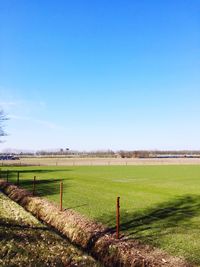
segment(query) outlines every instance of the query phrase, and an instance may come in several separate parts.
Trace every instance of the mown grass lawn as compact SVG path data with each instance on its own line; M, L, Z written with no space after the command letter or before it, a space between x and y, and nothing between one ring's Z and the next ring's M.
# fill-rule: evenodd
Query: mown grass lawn
M59 182L62 178L64 185L64 195L63 204L64 208L72 208L87 216L110 226L115 227L115 221L116 197L120 195L121 201L121 230L130 238L138 238L143 242L148 243L161 248L174 255L183 256L189 261L200 265L200 166L196 165L190 166L183 166L88 166L66 167L32 167L10 168L9 179L14 182L16 181L16 171L20 170L20 182L22 186L31 190L33 175L37 177L38 182L36 186L37 192L40 195L54 201L59 201ZM2 168L4 177L6 168Z

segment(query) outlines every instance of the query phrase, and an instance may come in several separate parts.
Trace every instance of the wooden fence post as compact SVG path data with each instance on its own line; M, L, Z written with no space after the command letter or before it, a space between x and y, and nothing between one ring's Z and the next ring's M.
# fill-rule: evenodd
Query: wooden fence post
M35 195L35 188L36 180L36 176L34 176L33 183L33 195Z
M9 171L9 170L7 170L7 172L6 179L8 183Z
M117 197L116 213L116 238L119 239L120 224L120 197Z
M17 185L19 185L19 170L17 173Z
M63 192L63 183L64 182L60 181L60 211L64 210L63 209L62 206Z

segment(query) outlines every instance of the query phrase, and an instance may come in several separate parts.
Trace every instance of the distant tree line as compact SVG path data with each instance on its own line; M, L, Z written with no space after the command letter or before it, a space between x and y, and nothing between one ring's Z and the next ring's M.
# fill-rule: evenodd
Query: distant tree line
M148 150L135 150L127 151L123 150L117 151L107 150L89 151L80 151L67 149L47 150L39 150L35 152L31 151L14 151L11 149L9 149L4 151L4 153L0 153L1 154L19 155L23 157L33 157L37 156L44 157L67 157L71 158L75 157L86 158L121 158L173 158L173 157L177 158L192 157L196 157L200 158L200 151L193 150L189 151L189 150L176 151L170 150L171 151L163 150L159 150L154 151Z
M54 151L48 150L50 151L45 150L41 150L36 152L35 154L38 156L57 156L74 157L103 157L101 158L110 157L115 157L116 155L116 153L115 152L111 150L101 151L91 151L89 152L85 151L81 151L66 149L61 149L57 150L52 150Z
M120 158L159 158L170 157L168 158L177 157L200 157L200 151L194 150L183 150L179 151L173 150L155 150L157 151L151 150L147 150L129 151L122 151L124 150L119 151Z

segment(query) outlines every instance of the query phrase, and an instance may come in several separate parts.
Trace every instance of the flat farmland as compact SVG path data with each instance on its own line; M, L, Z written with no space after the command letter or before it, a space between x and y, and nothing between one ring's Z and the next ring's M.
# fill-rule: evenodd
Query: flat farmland
M2 167L2 176L6 179L7 169L9 170L9 180L16 183L17 171L20 171L20 185L25 188L32 190L32 180L35 175L37 180L36 189L37 194L52 201L59 202L59 183L62 178L64 188L63 205L65 209L73 209L83 214L88 217L101 222L111 227L115 226L116 197L120 195L121 207L121 233L126 234L127 238L133 238L162 249L173 255L182 256L187 260L200 266L200 165L155 165L149 166L145 165L139 166L111 166L62 166L12 167Z
M131 165L187 165L200 165L200 158L95 158L97 157L91 158L87 158L89 157L84 158L74 157L75 158L57 156L59 157L41 157L21 157L20 160L12 160L0 161L0 165L23 165L46 166L107 166L114 165L112 166L118 165L122 166Z

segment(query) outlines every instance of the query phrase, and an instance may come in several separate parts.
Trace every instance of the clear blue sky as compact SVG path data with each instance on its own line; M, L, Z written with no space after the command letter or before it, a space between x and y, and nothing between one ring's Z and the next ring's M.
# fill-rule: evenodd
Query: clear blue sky
M5 138L6 142L0 145L0 150L7 148L23 148L30 149L67 147L82 150L107 149L200 149L200 0L170 0L166 1L142 0L95 0L60 0L56 1L46 0L1 0L0 5L0 104L10 117L6 126L9 136Z

